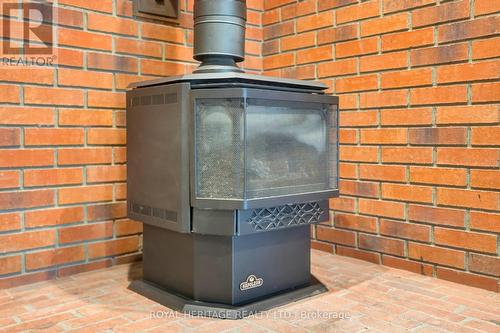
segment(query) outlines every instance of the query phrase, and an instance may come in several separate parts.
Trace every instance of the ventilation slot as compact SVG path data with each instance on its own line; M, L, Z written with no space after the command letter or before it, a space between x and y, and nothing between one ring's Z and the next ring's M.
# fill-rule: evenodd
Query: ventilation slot
M172 211L167 210L160 208L151 207L146 205L142 205L135 203L131 203L130 206L131 211L134 213L146 216L149 216L160 219L165 220L177 222L177 213Z
M131 103L130 101L131 106L140 106L141 104L141 100L139 96L131 98Z
M152 96L141 96L141 105L151 105L152 101Z
M160 105L165 105L170 104L177 103L177 94L159 94L144 96L138 96L128 99L129 106L135 107L139 106Z
M152 95L152 104L155 105L159 105L164 104L164 95L162 94Z
M165 104L177 103L177 94L166 94L165 97Z

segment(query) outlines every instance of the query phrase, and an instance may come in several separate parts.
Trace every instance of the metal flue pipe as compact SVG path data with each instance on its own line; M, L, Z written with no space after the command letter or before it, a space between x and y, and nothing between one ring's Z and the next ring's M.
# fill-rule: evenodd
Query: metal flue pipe
M246 3L246 0L195 0L194 7L194 59L201 62L200 67L194 73L225 72L244 72L235 64L244 60L245 50Z

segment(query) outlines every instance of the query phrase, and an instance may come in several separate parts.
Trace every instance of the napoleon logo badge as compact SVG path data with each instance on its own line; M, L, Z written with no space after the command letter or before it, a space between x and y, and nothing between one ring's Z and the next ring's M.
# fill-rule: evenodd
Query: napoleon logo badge
M240 290L243 291L259 287L263 285L263 280L262 278L258 278L254 275L249 275L245 281L241 283L240 284Z

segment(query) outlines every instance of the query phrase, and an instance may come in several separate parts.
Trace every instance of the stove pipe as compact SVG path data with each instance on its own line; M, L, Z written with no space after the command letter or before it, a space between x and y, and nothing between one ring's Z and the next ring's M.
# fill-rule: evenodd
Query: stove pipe
M194 7L194 59L202 62L194 72L195 73L234 72L244 72L235 64L244 60L245 48L246 0L195 0Z

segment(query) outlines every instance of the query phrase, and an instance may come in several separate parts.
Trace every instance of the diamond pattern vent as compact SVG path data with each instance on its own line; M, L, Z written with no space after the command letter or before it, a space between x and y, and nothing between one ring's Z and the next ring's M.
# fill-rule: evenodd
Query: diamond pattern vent
M270 230L288 227L296 225L312 224L320 222L321 217L324 211L320 206L318 202L313 202L311 203L287 205L268 208L256 209L252 211L252 214L248 221L252 225L255 230L260 231Z

